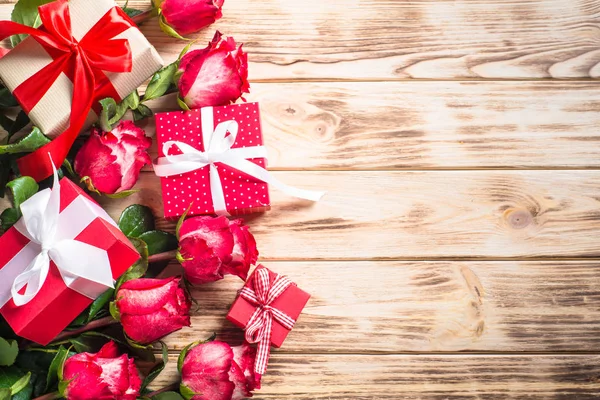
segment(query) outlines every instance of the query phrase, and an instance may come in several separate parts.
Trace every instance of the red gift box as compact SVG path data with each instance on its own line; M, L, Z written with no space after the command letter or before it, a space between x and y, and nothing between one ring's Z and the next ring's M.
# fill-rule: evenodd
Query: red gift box
M16 306L12 298L0 309L0 313L18 335L43 345L48 344L72 322L93 300L67 287L55 263L51 262L49 273L41 289L31 301L21 306ZM72 212L74 208L66 209L77 200L77 204L84 204L85 212L93 214L88 217L93 220L73 239L107 251L113 277L115 280L139 259L139 254L135 248L105 212L75 184L64 177L60 182L60 213L74 217L82 217ZM14 258L24 251L30 240L12 226L0 239L0 273L11 261L13 270L11 284L14 279ZM59 227L68 230L77 224L67 224L71 226ZM19 266L21 272L27 267ZM5 276L3 283L7 283ZM9 275L12 273L4 271Z
M312 295L299 288L293 283L278 297L271 303L271 307L280 310L296 321ZM238 296L227 315L227 319L236 325L242 328L246 328L250 319L256 310L256 306L241 296ZM271 340L272 345L279 348L283 343L290 332L291 331L274 319L272 327ZM247 281L244 287L255 290L255 276L260 269L264 269L268 271L269 275L269 279L271 283L275 281L277 274L261 265L259 265Z
M212 130L221 123L233 120L237 122L239 131L231 149L262 146L263 142L258 103L247 103L201 109L184 112L173 112L156 114L157 138L159 157L164 157L163 146L165 142L174 141L185 143L200 151L206 151L206 143L203 143L203 120L202 113L211 108L213 121L210 125ZM178 218L191 206L188 215L215 214L215 209L211 193L210 170L208 165L202 168L181 174L161 178L165 218ZM255 212L262 212L270 209L270 202L268 184L222 163L215 163L220 179L224 194L227 212L232 215L242 215ZM266 158L248 158L249 161L266 169ZM180 150L173 146L168 154L181 154Z

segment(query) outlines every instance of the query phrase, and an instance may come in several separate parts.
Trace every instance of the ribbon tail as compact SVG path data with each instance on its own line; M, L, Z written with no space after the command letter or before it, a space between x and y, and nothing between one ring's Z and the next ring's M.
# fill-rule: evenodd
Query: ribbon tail
M12 298L16 306L21 306L30 302L40 291L48 275L50 264L48 253L40 253L15 280L11 288L11 292ZM19 291L26 286L27 286L24 294L20 294Z
M319 201L325 194L325 192L317 191L313 191L301 189L287 185L278 180L265 169L245 159L229 159L221 161L225 164L236 169L277 188L281 191L288 195L295 197L313 201Z
M210 180L211 194L213 203L213 207L216 214L219 215L229 216L230 215L227 211L226 202L220 176L218 171L215 165L211 163L209 176Z

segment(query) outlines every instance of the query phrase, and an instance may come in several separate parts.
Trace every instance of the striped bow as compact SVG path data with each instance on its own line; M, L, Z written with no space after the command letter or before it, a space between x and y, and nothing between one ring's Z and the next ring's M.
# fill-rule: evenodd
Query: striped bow
M255 375L257 383L260 384L261 375L265 373L270 353L271 338L273 321L275 320L287 329L291 330L296 321L284 312L270 305L294 283L286 277L278 274L271 284L268 270L265 267L257 270L254 275L253 290L245 286L240 292L240 296L257 307L247 324L245 330L245 337L247 342L252 343L257 343L257 355L255 363Z

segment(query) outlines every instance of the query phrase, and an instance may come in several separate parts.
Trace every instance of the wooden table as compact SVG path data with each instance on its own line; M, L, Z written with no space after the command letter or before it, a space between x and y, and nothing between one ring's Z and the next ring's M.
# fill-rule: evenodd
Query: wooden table
M274 352L258 399L600 399L600 385L600 93L595 79L600 75L600 0L253 0L225 0L224 19L197 36L202 48L216 28L244 43L251 60L252 101L260 101L270 168L280 180L305 188L329 191L318 205L295 200L272 190L273 211L247 218L258 241L262 264L289 276L314 296L283 348ZM214 331L227 340L240 343L242 336L224 317L242 282L232 278L194 290L200 306L192 318L193 326L167 338L173 357L189 342L209 336ZM114 217L128 204L145 203L161 216L162 202L158 179L148 170L141 175L138 194L126 199L103 202ZM164 36L152 20L141 28L168 62L175 60L184 43ZM155 386L176 380L175 362L171 362ZM158 112L177 108L173 98L152 103ZM130 6L145 8L148 0L130 0ZM3 18L9 15L11 4L0 5ZM173 229L173 224L161 220L159 227Z

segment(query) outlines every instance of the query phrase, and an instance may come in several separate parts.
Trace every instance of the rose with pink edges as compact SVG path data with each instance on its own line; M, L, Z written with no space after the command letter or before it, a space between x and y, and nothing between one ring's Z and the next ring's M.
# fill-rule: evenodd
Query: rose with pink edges
M194 284L202 284L222 279L226 273L238 276L243 280L247 279L249 268L257 261L258 253L255 240L248 227L243 224L242 220L230 220L223 216L217 217L201 216L188 219L183 222L179 231L179 241L180 245L178 257L183 267L186 279Z

